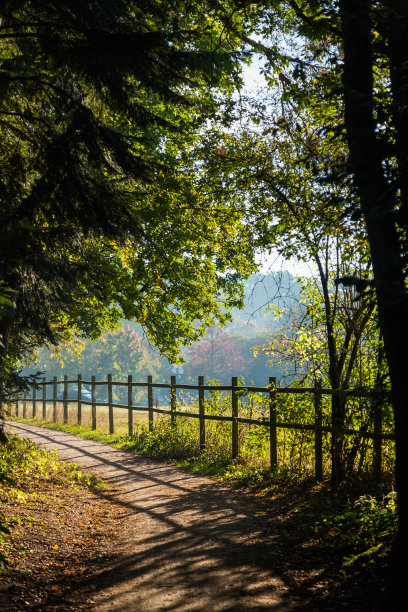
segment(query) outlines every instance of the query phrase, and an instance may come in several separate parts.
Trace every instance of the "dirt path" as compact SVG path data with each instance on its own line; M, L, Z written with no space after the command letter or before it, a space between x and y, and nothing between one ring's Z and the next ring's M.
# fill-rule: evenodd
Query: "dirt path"
M9 423L15 432L49 448L57 448L60 459L73 462L100 476L116 488L109 495L112 502L121 508L118 536L114 544L114 551L83 586L84 591L93 590L94 610L101 611L168 612L253 611L288 612L305 606L283 572L288 549L282 546L282 534L271 531L255 504L227 487L203 477L196 476L168 465L62 432L20 423Z

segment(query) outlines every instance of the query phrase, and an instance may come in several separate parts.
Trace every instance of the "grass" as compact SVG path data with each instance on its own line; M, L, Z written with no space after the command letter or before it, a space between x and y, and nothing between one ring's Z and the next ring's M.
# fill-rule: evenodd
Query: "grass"
M65 432L113 446L120 449L167 461L190 471L222 480L238 486L247 486L266 493L270 493L281 487L283 482L296 482L300 479L288 469L272 474L268 468L269 456L265 448L254 449L241 443L241 456L237 459L231 459L230 427L224 423L211 422L207 427L208 448L200 453L199 444L198 422L182 417L178 418L175 426L171 426L166 418L156 419L154 430L150 431L142 421L135 425L135 434L130 437L119 432L112 434L103 429L92 430L90 426L71 423L65 424L42 421L31 418L22 419L13 417L15 421L30 423L34 425Z
M128 433L128 415L126 409L114 408L113 410L115 430L118 434L125 435ZM109 425L108 406L96 405L97 425L98 430L105 432L109 432ZM81 422L84 427L91 428L92 419L91 410L91 406L83 404L81 412ZM77 402L68 402L68 423L73 425L77 423ZM148 420L147 413L141 412L133 412L133 419L136 426L140 425L147 424ZM51 403L46 404L45 419L39 418L35 420L51 423L53 420L53 407ZM62 402L57 402L56 407L56 422L62 424L63 422L63 406ZM32 418L33 414L32 403L27 399L25 413L27 418ZM42 404L37 400L36 414L39 416L43 414ZM19 417L22 418L24 409L22 400L19 403ZM13 414L12 419L16 418Z

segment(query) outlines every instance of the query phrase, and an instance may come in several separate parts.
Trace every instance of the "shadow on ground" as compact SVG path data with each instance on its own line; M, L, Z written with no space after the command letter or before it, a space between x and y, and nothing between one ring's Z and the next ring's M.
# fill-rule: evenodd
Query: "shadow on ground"
M284 612L292 610L370 610L375 609L355 587L327 578L335 576L338 559L333 558L330 543L311 541L309 531L305 530L296 508L285 505L285 500L267 501L251 499L226 486L150 459L130 454L58 431L51 432L34 426L14 423L14 431L48 447L57 448L61 458L78 464L102 476L114 489L101 495L106 496L121 509L118 535L108 556L94 566L92 574L75 582L75 587L93 600L94 609L101 610L184 612L203 611L247 612L257 611Z

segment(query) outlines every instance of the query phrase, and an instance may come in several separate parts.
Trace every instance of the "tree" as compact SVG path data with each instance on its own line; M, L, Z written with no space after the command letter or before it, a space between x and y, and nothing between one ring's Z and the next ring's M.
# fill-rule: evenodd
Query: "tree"
M263 352L269 355L271 365L281 364L285 367L286 375L300 386L313 386L320 380L324 388L373 390L373 388L386 390L389 386L387 365L384 359L383 343L378 329L375 308L372 300L367 305L353 287L344 288L335 283L340 274L334 265L328 272L326 285L323 291L319 278L302 278L302 298L306 308L302 317L280 310L276 311L277 316L286 323L281 329L272 334L268 344L264 345ZM383 395L362 398L342 395L331 397L331 413L327 414L334 428L359 430L362 434L373 428L376 411L386 403ZM357 462L361 468L367 449L361 437L344 436L334 430L331 436L332 481L337 484L353 474ZM384 405L383 416L389 416L390 409L386 410Z
M190 3L109 1L77 3L73 0L45 3L34 1L3 2L0 9L0 157L3 170L0 185L0 212L6 240L0 240L1 282L7 293L7 312L0 322L0 372L4 379L6 365L33 346L60 341L73 331L93 338L118 323L121 317L136 318L163 352L176 360L180 345L198 338L208 324L229 318L219 306L219 300L227 307L239 305L243 297L236 283L251 270L252 248L250 235L239 214L224 207L211 207L197 196L193 171L197 163L191 154L199 126L213 114L216 87L229 91L236 74L236 55L211 46L216 27Z
M192 376L194 374L207 376L213 379L220 379L224 380L228 377L239 374L240 376L244 375L250 355L248 348L246 356L238 347L237 337L217 328L214 326L211 326L202 340L193 346L188 348L185 352L188 364L187 372Z
M51 350L41 349L35 359L35 367L45 373L48 379L55 375L60 379L62 374L66 374L69 378L75 378L79 372L89 381L93 374L98 379L104 379L108 373L113 373L115 380L125 380L128 374L132 374L135 380L145 380L147 375L152 374L157 380L157 374L161 367L161 361L157 350L149 345L140 335L126 325L119 329L105 334L94 341L77 339L61 346L55 347ZM165 359L168 368L168 363Z
M319 112L304 105L295 107L290 99L284 98L278 103L266 95L262 95L261 100L250 101L243 127L216 136L217 142L223 142L222 155L207 155L208 174L212 176L215 193L218 201L222 192L227 199L231 192L247 205L249 221L254 228L255 238L263 248L276 248L285 259L294 256L306 262L312 260L316 271L316 283L322 295L325 348L328 359L328 376L331 389L349 389L354 360L358 353L359 343L373 312L372 298L369 292L360 299L358 309L346 300L351 289L331 288L334 278L350 278L354 283L354 274L365 277L359 281L366 288L371 271L368 247L361 220L345 221L339 210L339 202L347 201L349 205L356 201L356 193L346 176L335 180L326 178L343 167L347 152L344 144L333 145L331 132L325 133L339 117L339 109L335 107L335 112L325 103L320 104ZM332 435L332 481L338 483L346 477L341 435ZM337 430L345 427L346 411L345 395L332 395L332 426ZM209 150L214 146L214 136L210 134L206 145ZM339 334L340 327L345 333Z
M406 437L408 431L406 370L408 365L406 354L408 343L408 299L406 283L406 210L408 199L407 168L408 152L408 109L406 103L408 91L408 6L403 2L384 2L378 7L367 1L339 2L344 50L343 80L346 128L353 174L358 190L370 244L380 323L391 377L396 437L396 482L398 497L399 525L397 559L396 565L401 589L403 574L400 565L404 563L408 538L408 493L405 482L408 465L408 452ZM388 72L387 93L391 99L391 112L388 138L381 138L378 130L380 122L374 111L377 85L374 75L376 67L379 62L386 62ZM387 165L394 165L394 171L390 176L386 171ZM381 44L374 44L375 36L379 36ZM375 26L379 29L380 35L373 34Z
M407 287L406 281L408 176L408 23L408 6L405 0L385 0L378 2L367 0L314 0L305 4L294 0L286 0L261 4L218 3L220 19L228 30L236 34L256 51L263 54L266 65L265 69L284 88L284 97L294 105L309 109L328 104L337 120L329 122L323 133L333 136L332 144L346 146L346 156L337 171L330 173L330 179L337 183L347 177L352 179L353 198L351 202L342 198L327 212L330 219L340 214L344 220L363 219L371 259L378 314L391 379L396 438L396 480L399 521L395 574L402 589L406 547L408 543L408 491L404 482L408 467L408 448L406 442L408 427L406 372L408 336ZM279 45L285 35L291 37L292 45ZM273 42L265 46L264 40Z

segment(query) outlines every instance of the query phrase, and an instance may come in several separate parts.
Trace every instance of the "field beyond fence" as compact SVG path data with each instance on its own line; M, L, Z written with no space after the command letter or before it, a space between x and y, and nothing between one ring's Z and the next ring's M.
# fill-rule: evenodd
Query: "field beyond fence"
M330 468L331 440L333 436L341 436L348 451L348 456L358 470L369 469L377 482L381 481L384 463L388 466L393 463L394 451L393 445L394 435L384 407L388 403L385 391L357 389L340 390L324 389L318 380L314 387L277 387L275 378L270 376L268 386L258 387L238 384L239 378L233 377L230 385L204 384L204 377L199 376L197 385L180 383L172 375L170 383L154 383L150 375L145 382L134 382L131 375L124 381L115 381L109 373L105 381L97 381L93 375L90 381L84 380L80 374L75 380L44 379L10 406L11 414L19 418L34 418L49 422L87 426L92 429L132 436L143 426L151 432L166 419L175 429L181 421L195 419L198 450L204 452L216 435L228 434L231 458L238 458L242 452L251 453L267 462L271 471L280 466L313 471L317 480L321 480ZM352 426L338 428L331 425L331 397L341 395L347 400L351 417L346 419Z

